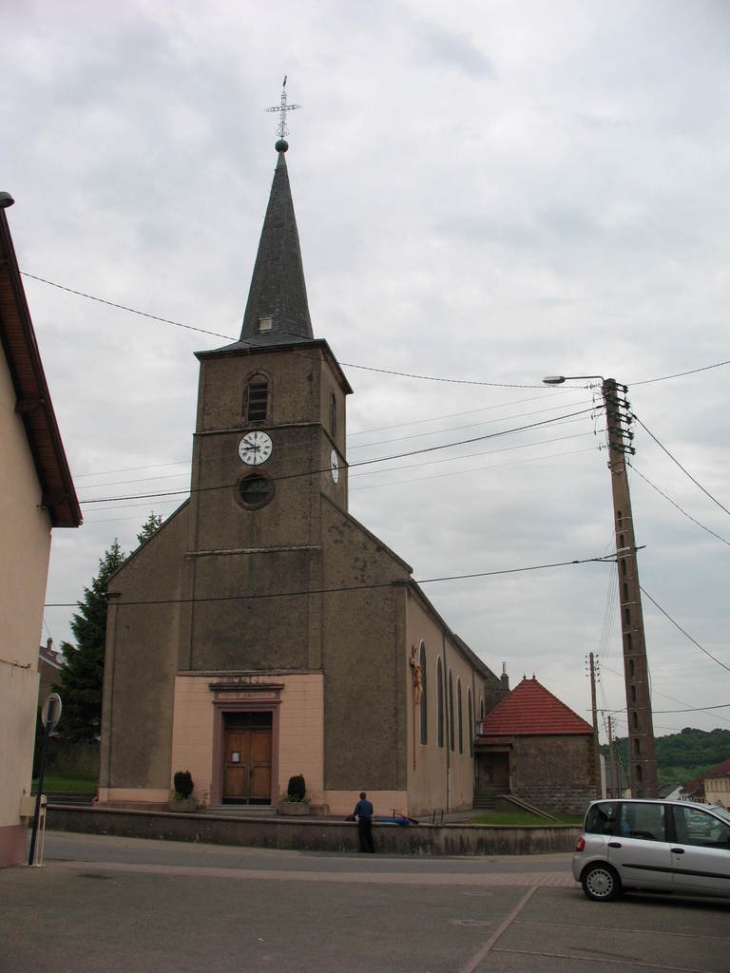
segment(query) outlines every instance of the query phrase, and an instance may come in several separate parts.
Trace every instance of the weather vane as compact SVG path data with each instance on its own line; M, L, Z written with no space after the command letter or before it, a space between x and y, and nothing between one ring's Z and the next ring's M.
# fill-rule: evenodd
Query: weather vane
M271 112L278 112L280 115L280 121L277 129L277 133L280 139L284 139L288 133L288 129L286 123L286 112L298 109L302 107L301 105L287 103L286 87L287 77L286 75L283 81L280 105L267 108L264 111Z

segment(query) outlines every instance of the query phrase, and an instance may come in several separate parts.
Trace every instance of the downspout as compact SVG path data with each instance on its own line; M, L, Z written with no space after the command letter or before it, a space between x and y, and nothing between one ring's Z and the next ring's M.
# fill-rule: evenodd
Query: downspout
M445 735L446 759L446 813L450 813L450 787L451 765L450 757L451 737L450 731L451 721L449 685L449 673L447 655L447 641L445 632L442 632L442 637L444 664L444 680L443 689L446 699L446 703L444 710L446 718Z

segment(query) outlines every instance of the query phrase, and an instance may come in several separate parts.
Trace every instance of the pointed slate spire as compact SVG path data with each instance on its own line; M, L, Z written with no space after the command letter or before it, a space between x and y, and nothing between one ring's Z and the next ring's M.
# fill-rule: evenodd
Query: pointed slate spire
M285 344L313 338L298 234L285 157L289 144L281 137L276 144L278 158L254 269L241 334L241 341L253 346Z

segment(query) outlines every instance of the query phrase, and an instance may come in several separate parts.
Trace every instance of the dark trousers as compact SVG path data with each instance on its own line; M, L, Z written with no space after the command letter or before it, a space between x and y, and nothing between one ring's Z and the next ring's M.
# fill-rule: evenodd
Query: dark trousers
M360 817L358 821L359 851L366 853L374 853L374 846L372 832L372 819Z

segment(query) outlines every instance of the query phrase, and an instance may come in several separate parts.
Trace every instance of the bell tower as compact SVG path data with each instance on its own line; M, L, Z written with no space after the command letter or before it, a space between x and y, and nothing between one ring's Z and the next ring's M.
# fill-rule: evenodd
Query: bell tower
M194 438L186 576L192 606L184 639L189 642L187 665L191 668L232 666L240 669L245 661L254 668L272 668L277 664L316 667L313 596L306 593L321 587L322 494L346 510L348 482L345 452L347 380L325 340L313 337L297 228L286 162L287 143L282 137L276 143L277 163L257 254L239 341L222 348L198 353L200 376L196 429Z

